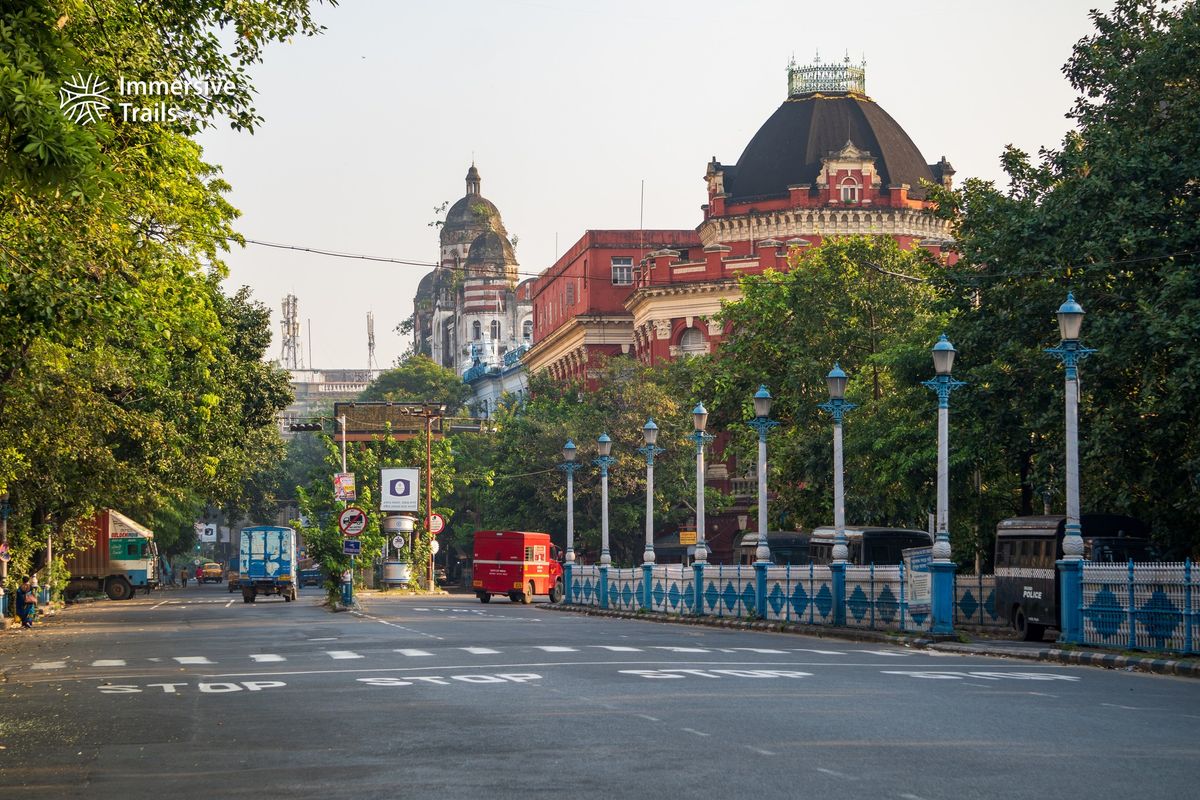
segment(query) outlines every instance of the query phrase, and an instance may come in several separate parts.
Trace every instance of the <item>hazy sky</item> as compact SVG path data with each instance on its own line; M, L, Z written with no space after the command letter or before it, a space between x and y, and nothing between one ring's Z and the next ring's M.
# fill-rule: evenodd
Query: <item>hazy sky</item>
M219 128L201 136L208 160L224 166L243 236L264 241L431 262L439 257L434 207L464 195L464 176L473 157L481 173L483 195L498 205L508 231L520 238L516 250L522 274L538 274L589 228L637 228L642 180L646 228L695 228L706 196L703 175L710 157L732 165L755 132L785 99L787 61L867 58L867 93L899 122L931 164L945 154L957 170L956 183L970 176L1002 181L998 158L1007 143L1031 152L1060 143L1074 94L1060 72L1074 43L1091 32L1088 9L1112 7L1110 0L844 2L668 0L561 2L550 0L343 0L341 7L317 9L324 35L274 46L254 72L264 124L253 136ZM228 255L231 288L245 284L273 311L275 342L270 357L279 358L279 306L288 291L297 294L307 366L360 368L367 367L366 313L375 312L377 362L387 368L409 345L393 328L411 313L416 285L429 268L347 260L249 245Z

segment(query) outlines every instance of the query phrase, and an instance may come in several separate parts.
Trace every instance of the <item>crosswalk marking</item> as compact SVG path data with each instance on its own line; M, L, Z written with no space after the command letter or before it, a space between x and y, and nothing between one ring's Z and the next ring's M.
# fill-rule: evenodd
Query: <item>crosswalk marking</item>
M126 661L123 659L100 659L92 662L91 666L96 667L121 667L126 666Z
M187 657L174 657L174 660L181 664L194 665L198 665L213 664L214 662L203 656L189 656Z
M535 648L546 652L578 652L577 648L562 646L535 646Z
M427 651L416 649L397 649L396 652L408 657L417 657L432 656L433 654Z
M52 661L50 662L40 662L32 665L32 669L40 670L61 669L66 667L66 661Z
M640 648L625 646L592 645L593 648L604 649L613 652L642 652Z
M353 651L341 650L335 650L331 651L325 651L331 658L340 660L347 659L356 659L363 658L363 656Z
M281 662L287 660L283 656L275 654L251 654L250 658L257 662Z
M457 649L462 649L469 653L476 655L482 655L499 654L499 651L494 649L483 647L464 647Z

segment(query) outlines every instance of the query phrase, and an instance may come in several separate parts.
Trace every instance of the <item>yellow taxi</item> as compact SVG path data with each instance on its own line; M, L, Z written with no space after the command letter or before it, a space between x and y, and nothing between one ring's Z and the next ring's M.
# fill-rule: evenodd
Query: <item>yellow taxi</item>
M224 570L221 565L215 562L205 562L201 568L201 572L200 581L205 583L210 582L221 583L224 578Z

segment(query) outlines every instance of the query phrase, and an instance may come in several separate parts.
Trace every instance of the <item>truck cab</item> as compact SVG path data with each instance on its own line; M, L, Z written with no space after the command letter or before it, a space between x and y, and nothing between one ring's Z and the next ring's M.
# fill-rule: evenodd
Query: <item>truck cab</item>
M540 532L482 530L475 532L472 586L479 600L486 604L494 594L506 594L512 602L532 603L536 594L547 594L551 602L559 602L565 594L560 550L551 542L549 534Z

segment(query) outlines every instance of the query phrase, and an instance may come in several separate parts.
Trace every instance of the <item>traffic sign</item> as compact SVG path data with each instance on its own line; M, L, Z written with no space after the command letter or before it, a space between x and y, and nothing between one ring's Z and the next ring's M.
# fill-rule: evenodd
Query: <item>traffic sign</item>
M426 528L434 536L438 535L445 527L445 520L440 514L431 514L426 521Z
M365 529L367 524L367 514L361 509L354 506L350 506L340 512L338 522L339 528L345 537L355 537L362 533Z
M356 556L361 554L361 541L357 539L352 539L348 538L343 540L343 554Z
M439 552L440 546L438 541L435 540L431 542L431 552L434 556Z
M402 535L398 534L392 538L391 542L394 547L399 550L404 549L407 543L405 537Z

